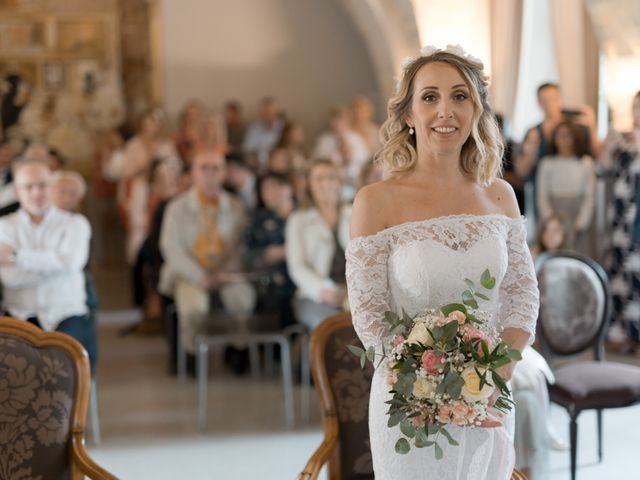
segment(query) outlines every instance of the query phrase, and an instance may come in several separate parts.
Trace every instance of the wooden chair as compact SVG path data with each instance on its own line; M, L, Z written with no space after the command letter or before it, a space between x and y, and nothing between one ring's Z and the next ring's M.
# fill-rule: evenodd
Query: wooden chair
M368 428L368 408L373 366L368 362L363 370L357 358L347 350L347 345L362 345L354 330L349 313L340 313L326 319L313 332L311 338L311 365L314 382L320 397L324 426L324 439L308 461L302 472L298 476L298 480L316 480L322 467L328 462L329 480L365 480L374 479ZM511 480L528 480L520 472L514 470Z
M84 446L85 426L89 398L90 372L88 355L81 345L70 336L60 333L47 333L27 322L8 317L0 317L0 420L0 431L9 437L9 442L0 448L0 460L4 467L3 479L41 478L49 480L79 480L88 477L95 480L117 480L117 478L96 464L89 456Z
M604 340L611 316L611 295L607 275L597 263L582 255L566 252L543 253L537 260L536 267L540 290L540 310L538 322L538 336L543 354L551 363L552 357L569 357L592 349L594 361L571 361L554 369L556 383L548 386L551 401L564 407L570 416L570 434L571 480L576 479L577 435L577 417L583 410L597 410L598 456L602 460L602 409L624 407L640 402L640 367L604 361Z

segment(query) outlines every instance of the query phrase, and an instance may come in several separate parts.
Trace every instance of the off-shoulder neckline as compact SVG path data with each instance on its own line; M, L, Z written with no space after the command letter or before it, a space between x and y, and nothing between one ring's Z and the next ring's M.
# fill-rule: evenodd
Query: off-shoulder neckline
M376 239L374 238L382 237L396 230L410 226L441 222L442 221L468 219L473 220L487 218L495 218L503 220L507 222L523 222L526 218L522 216L515 218L499 213L489 213L487 214L454 214L442 215L419 220L406 221L383 229L373 234L356 237L351 239L350 243L357 240Z

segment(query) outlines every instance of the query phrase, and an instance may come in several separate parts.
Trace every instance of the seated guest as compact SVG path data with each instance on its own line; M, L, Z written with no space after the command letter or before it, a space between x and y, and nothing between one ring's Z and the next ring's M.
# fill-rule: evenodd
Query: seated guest
M345 258L344 253L349 237L349 223L351 208L340 203L342 184L339 169L330 159L319 159L312 163L307 176L309 206L305 209L298 210L291 215L286 225L287 265L291 276L297 288L297 294L293 305L297 320L312 330L325 318L342 310L346 301Z
M225 329L243 327L253 310L255 302L255 293L252 287L237 273L242 252L240 246L246 223L244 208L239 200L223 190L222 186L225 175L225 159L219 152L206 150L195 154L192 169L193 187L170 202L164 215L160 237L160 247L164 261L160 276L160 292L174 299L185 349L189 355L189 369L194 367L195 336L205 330L207 317L210 311L215 314L215 329Z
M52 205L52 174L47 165L39 161L23 160L14 165L14 183L21 210L0 219L0 277L3 287L3 308L11 316L31 322L48 331L57 331L69 334L80 342L88 352L91 364L95 366L96 350L95 330L91 327L88 309L83 269L87 263L91 230L89 223L84 216L64 211Z
M263 205L254 215L245 235L245 242L247 249L247 264L257 279L257 302L256 311L262 317L266 315L277 317L278 323L277 327L282 328L289 324L293 323L293 313L291 307L291 302L295 291L295 287L288 273L286 263L285 234L285 227L287 219L294 208L293 188L287 176L276 173L268 173L261 179L259 189L261 201Z
M60 170L53 173L52 182L52 202L54 206L62 210L72 213L79 213L81 204L86 194L87 188L85 180L80 174L74 171L64 170ZM84 268L85 284L87 299L87 306L89 310L89 323L86 328L92 331L91 335L95 337L95 333L97 318L97 310L99 303L98 293L96 285L90 270L90 260Z
M251 212L257 207L256 176L252 171L248 164L246 164L241 155L233 154L226 157L226 174L225 185L231 192L235 193L242 202L247 212Z
M370 157L370 151L362 137L351 128L348 112L344 107L334 107L330 113L330 130L320 135L316 143L313 153L313 158L331 158L346 176L342 194L345 200L350 200L354 197L357 178L363 166Z
M242 151L247 157L247 161L256 172L265 172L270 151L275 147L279 140L285 123L281 117L281 112L280 107L274 98L270 97L266 97L262 101L260 109L260 118L251 124L246 132L244 139Z

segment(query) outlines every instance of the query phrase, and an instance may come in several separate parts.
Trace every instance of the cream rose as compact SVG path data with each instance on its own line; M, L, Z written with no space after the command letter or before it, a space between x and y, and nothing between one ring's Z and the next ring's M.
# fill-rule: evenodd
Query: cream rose
M423 323L416 323L410 333L407 339L407 343L413 344L420 343L426 346L430 346L433 345L433 340L425 324Z
M436 385L432 382L426 379L422 378L418 378L414 383L413 388L413 394L416 398L423 399L428 397L432 393L436 391Z
M480 378L473 367L469 367L461 373L464 383L461 393L464 399L470 402L479 401L486 401L494 391L493 380L491 372L487 372L486 379L493 385L486 384L486 382L480 390ZM478 369L480 373L484 373L482 369Z

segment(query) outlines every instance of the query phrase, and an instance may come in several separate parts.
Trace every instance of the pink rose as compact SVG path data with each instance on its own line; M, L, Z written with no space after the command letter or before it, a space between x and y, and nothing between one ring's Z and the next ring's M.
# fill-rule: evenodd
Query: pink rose
M388 375L387 378L387 384L391 386L395 384L396 383L398 379L397 377L397 373L395 370L391 370Z
M468 420L472 421L476 419L477 413L474 407L469 407L467 414L467 415Z
M452 407L451 409L453 414L458 417L466 417L467 414L469 409L467 406L462 403L455 403Z
M424 422L421 417L422 416L414 416L416 417L411 417L411 423L412 423L414 427L419 428L424 427Z
M478 354L482 356L483 352L481 343L482 339L486 343L489 350L491 349L491 345L489 337L484 333L476 329L470 329L464 334L463 338L465 342L469 342L478 339L476 348ZM476 344L476 342L473 343Z
M396 335L395 339L394 337L393 345L396 347L400 345L404 342L404 337L400 335Z
M423 353L421 360L422 365L425 370L431 375L439 375L439 369L435 366L443 363L443 357L437 355L432 351L428 350Z
M464 324L466 320L466 315L462 312L457 310L452 312L448 315L448 319L457 321L459 325L463 325Z
M448 406L444 405L440 407L437 417L437 420L441 423L445 424L450 422L450 418L451 412Z

